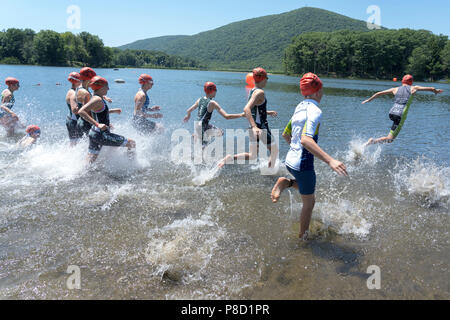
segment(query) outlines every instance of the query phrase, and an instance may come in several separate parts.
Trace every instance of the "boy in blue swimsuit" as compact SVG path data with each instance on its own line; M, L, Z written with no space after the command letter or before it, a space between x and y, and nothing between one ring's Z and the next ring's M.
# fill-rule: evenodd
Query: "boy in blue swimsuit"
M312 73L307 73L302 78L300 82L300 88L302 95L306 98L297 107L290 121L291 131L285 130L286 137L290 137L291 140L290 149L286 157L286 166L288 170L295 178L294 180L288 179L283 177L279 178L272 190L271 197L274 203L278 202L280 196L284 189L293 187L299 190L303 204L300 220L300 227L299 238L306 239L312 213L315 203L315 196L316 176L314 168L314 156L329 164L330 168L339 174L347 176L346 167L342 162L334 159L319 147L317 143L322 112L319 108L319 104L323 96L322 83L318 76Z

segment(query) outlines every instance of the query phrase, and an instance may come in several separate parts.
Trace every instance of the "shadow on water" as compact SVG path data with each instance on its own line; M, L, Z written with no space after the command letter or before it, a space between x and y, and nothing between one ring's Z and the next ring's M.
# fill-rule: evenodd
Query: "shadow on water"
M336 262L340 264L336 268L336 272L341 275L346 275L359 277L363 279L367 279L367 274L363 272L358 271L360 264L361 258L365 255L359 250L355 250L355 249L345 245L341 245L327 241L317 240L310 240L305 247L310 249L313 255L332 262Z

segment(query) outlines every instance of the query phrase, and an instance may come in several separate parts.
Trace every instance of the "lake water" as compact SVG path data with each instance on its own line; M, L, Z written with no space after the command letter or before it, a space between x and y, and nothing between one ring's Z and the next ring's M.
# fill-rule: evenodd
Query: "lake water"
M418 93L400 135L393 144L361 148L367 138L387 135L392 123L387 116L393 100L385 96L365 105L360 104L375 92L394 86L394 82L324 79L323 115L319 143L324 150L347 165L350 177L339 177L316 158L317 202L311 227L311 240L305 243L298 241L298 221L302 200L297 192L285 192L278 204L271 204L270 192L278 176L286 173L281 164L279 175L262 176L259 164L228 165L221 171L213 170L211 165L186 165L171 158L171 134L177 129L193 130L193 122L181 123L186 111L202 94L204 81L214 81L218 87L217 101L229 113L241 113L246 102L245 73L127 69L98 69L97 73L110 81L109 96L115 101L109 106L122 108L122 114L110 116L116 132L137 141L137 158L130 163L124 150L104 148L94 169L86 170L87 140L70 149L65 124L67 109L64 99L69 86L66 77L74 69L1 65L0 79L13 76L21 80L14 110L25 123L39 125L43 131L39 143L30 150L18 150L13 146L23 135L23 129L10 139L0 128L0 298L8 299L449 299L450 126L450 84L432 84L445 90L444 94ZM138 89L137 78L143 72L151 74L156 83L149 94L152 105L161 105L164 116L161 122L166 129L163 135L146 137L138 134L131 125L134 96ZM268 119L271 129L284 129L301 97L298 90L298 78L272 75L265 90L269 108L278 112L280 116ZM244 129L249 127L245 119L227 121L214 112L212 123L221 128ZM380 267L382 288L373 290L367 288L368 266ZM80 268L80 290L69 290L67 268L72 265ZM289 146L280 138L280 160L284 159ZM116 78L125 79L125 84L113 83Z

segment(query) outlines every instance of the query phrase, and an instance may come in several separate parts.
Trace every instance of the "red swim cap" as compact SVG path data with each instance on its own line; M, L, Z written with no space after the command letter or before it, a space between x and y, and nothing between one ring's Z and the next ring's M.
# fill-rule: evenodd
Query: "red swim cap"
M80 75L80 74L76 72L71 72L73 73L70 73L68 77L68 81L74 84L76 84L80 82L81 82Z
M308 96L313 94L319 91L322 87L323 86L322 82L318 76L313 73L307 73L301 78L300 83L300 90L303 96Z
M84 67L86 68L82 68L79 73L80 75L80 79L84 81L86 80L90 80L97 75L96 74L96 73L92 68L88 67Z
M411 85L413 84L413 76L408 74L409 75L405 75L402 80L403 85L404 84Z
M147 74L141 74L139 78L139 82L140 84L144 84L150 82L154 81L153 80L151 76Z
M253 69L253 76L255 83L257 83L261 82L265 79L269 79L268 78L266 70L260 67Z
M206 82L204 86L204 90L206 94L211 94L212 92L216 92L217 90L217 89L216 85L212 82Z
M89 85L94 91L99 90L107 85L108 85L108 81L105 79L99 76L94 76L96 77L92 78L89 84Z
M26 133L29 134L33 133L37 132L35 133L40 133L40 128L36 125L31 125L26 128Z
M19 82L20 81L15 78L11 77L7 77L5 80L5 84L9 86L9 85L18 84Z

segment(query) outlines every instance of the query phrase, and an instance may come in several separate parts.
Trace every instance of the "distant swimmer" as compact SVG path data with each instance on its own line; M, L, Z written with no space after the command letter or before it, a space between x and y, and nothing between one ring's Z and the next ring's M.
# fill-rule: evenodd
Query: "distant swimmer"
M223 117L228 120L235 119L242 117L245 117L245 113L235 114L228 114L217 102L213 100L216 96L217 92L217 86L212 82L206 82L204 85L205 96L200 98L187 110L187 114L184 118L183 122L188 122L193 111L198 108L198 112L194 137L200 141L203 146L207 145L210 136L223 136L223 130L214 126L209 122L215 109Z
M20 81L12 77L7 77L5 82L8 88L3 91L1 95L0 116L0 124L5 128L7 132L7 136L13 136L14 134L16 125L20 124L18 116L12 111L14 106L15 102L14 92L18 90L20 86L19 82Z
M68 91L66 95L66 103L69 111L68 115L66 119L66 125L68 132L70 141L70 145L72 146L76 145L79 139L83 137L83 133L80 129L77 124L78 120L80 117L78 114L79 109L79 105L76 101L76 93L81 84L80 74L76 72L71 72L68 77L68 81L71 82L72 86Z
M84 105L79 112L79 115L87 121L91 126L89 134L89 162L92 163L96 160L103 146L122 147L127 147L129 151L132 155L136 146L135 141L110 132L110 128L111 126L109 114L114 113L120 114L122 109L109 109L104 97L109 90L108 81L100 76L97 76L91 79L89 86L94 90L94 94L87 104Z
M366 145L381 143L392 143L399 133L406 119L415 93L419 91L430 91L436 94L443 92L444 91L433 87L429 87L413 86L413 75L405 75L402 80L402 86L389 89L384 91L378 92L368 99L362 102L362 104L367 103L380 96L384 95L393 94L394 96L394 104L389 113L389 117L393 122L392 128L388 136L376 139L370 138Z
M253 71L253 76L255 84L255 87L250 91L248 101L244 109L245 115L250 125L249 131L250 143L250 152L232 155L227 155L223 160L219 162L218 166L222 167L230 161L239 159L252 160L256 159L258 155L259 145L260 140L265 144L270 153L269 167L272 168L275 166L276 159L278 155L278 148L272 136L267 119L268 114L273 117L277 116L277 111L267 111L267 101L264 90L268 80L267 72L262 68L255 68Z
M302 95L306 98L296 108L294 114L289 122L291 129L284 130L287 139L291 140L290 149L286 157L286 168L296 178L292 180L284 177L279 178L272 190L271 196L273 203L277 203L284 189L293 187L299 190L303 204L300 220L300 227L299 238L306 239L310 223L312 212L315 205L315 198L316 176L314 166L314 157L317 157L329 165L331 169L341 175L347 176L346 166L341 162L334 159L319 147L318 142L319 129L321 122L322 112L319 108L319 104L323 96L322 82L318 76L312 73L307 73L300 79L300 88Z
M41 132L40 128L36 125L31 125L26 128L26 131L27 135L20 140L17 144L17 146L21 148L25 148L34 145L39 137L40 137Z
M156 112L161 110L160 106L156 106L150 107L150 101L149 97L147 93L153 86L154 82L151 76L146 74L141 74L138 81L141 85L141 87L135 96L135 104L133 120L133 125L138 132L146 134L155 133L161 133L164 128L160 123L156 123L148 119L151 118L156 119L164 117L161 113L149 113L152 112Z
M79 75L80 73L81 86L77 87L75 93L75 101L77 104L79 110L86 104L90 101L92 95L89 90L89 86L90 80L96 76L96 72L92 69L88 67L80 69ZM77 121L78 130L83 134L88 135L91 128L91 124L82 117L79 117Z

